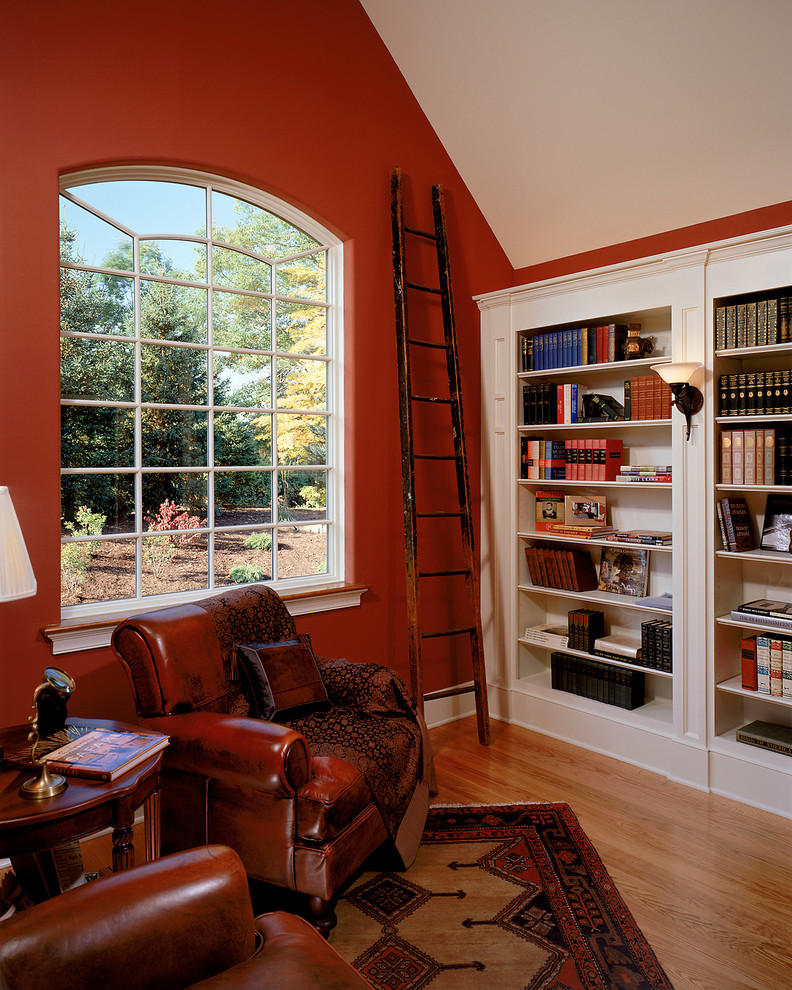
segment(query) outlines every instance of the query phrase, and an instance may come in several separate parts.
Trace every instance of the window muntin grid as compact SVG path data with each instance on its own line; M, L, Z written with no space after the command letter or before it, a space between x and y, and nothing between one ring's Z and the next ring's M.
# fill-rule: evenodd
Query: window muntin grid
M62 220L76 234L62 256L63 320L62 461L65 559L83 551L89 575L97 555L112 549L124 578L105 598L64 591L64 611L113 600L167 595L154 578L167 569L175 548L194 557L199 576L190 573L173 593L177 599L233 583L220 567L221 547L234 544L241 563L249 557L240 538L255 538L263 579L281 587L335 583L342 577L340 477L340 321L336 304L340 282L340 242L309 218L253 190L183 173L142 180L111 169L90 182L91 174L66 177L62 185ZM99 502L106 521L99 531L77 522L78 507ZM291 545L309 536L313 554L286 556ZM171 204L171 194L194 210L189 223ZM147 194L139 209L132 208L123 191ZM196 225L198 195L205 205ZM180 511L158 512L168 502ZM324 548L324 560L317 562L317 545Z

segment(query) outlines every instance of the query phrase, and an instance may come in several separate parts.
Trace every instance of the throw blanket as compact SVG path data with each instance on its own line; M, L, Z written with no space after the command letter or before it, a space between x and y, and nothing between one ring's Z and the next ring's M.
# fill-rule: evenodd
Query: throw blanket
M398 674L380 665L371 663L352 663L346 660L316 657L332 706L331 711L317 713L286 723L305 736L312 755L338 757L355 766L365 777L389 834L393 840L423 772L422 733L416 714L416 705Z

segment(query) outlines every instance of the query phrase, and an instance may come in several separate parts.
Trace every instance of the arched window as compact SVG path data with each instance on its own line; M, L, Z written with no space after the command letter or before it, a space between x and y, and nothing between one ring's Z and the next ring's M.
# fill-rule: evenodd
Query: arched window
M65 616L118 611L199 597L214 588L255 581L273 582L280 590L325 586L343 579L342 499L340 241L309 217L257 190L203 174L181 170L126 168L70 174L61 181L61 334L62 604Z

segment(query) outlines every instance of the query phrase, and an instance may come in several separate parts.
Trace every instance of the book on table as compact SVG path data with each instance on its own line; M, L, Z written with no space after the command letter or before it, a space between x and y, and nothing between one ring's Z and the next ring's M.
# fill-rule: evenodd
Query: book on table
M169 737L165 735L82 725L70 724L63 729L41 740L36 752L36 759L43 758L52 772L101 781L112 781L145 760L159 752L169 744ZM30 746L13 754L7 754L5 762L13 766L33 767L30 757Z

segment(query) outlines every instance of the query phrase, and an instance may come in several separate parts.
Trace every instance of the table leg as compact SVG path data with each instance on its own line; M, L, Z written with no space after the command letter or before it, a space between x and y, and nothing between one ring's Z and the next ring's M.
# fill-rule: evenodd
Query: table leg
M146 860L151 861L160 858L160 792L157 788L147 799L144 804L145 844Z
M131 826L115 827L112 834L113 844L112 860L114 873L129 869L134 866L133 830Z

